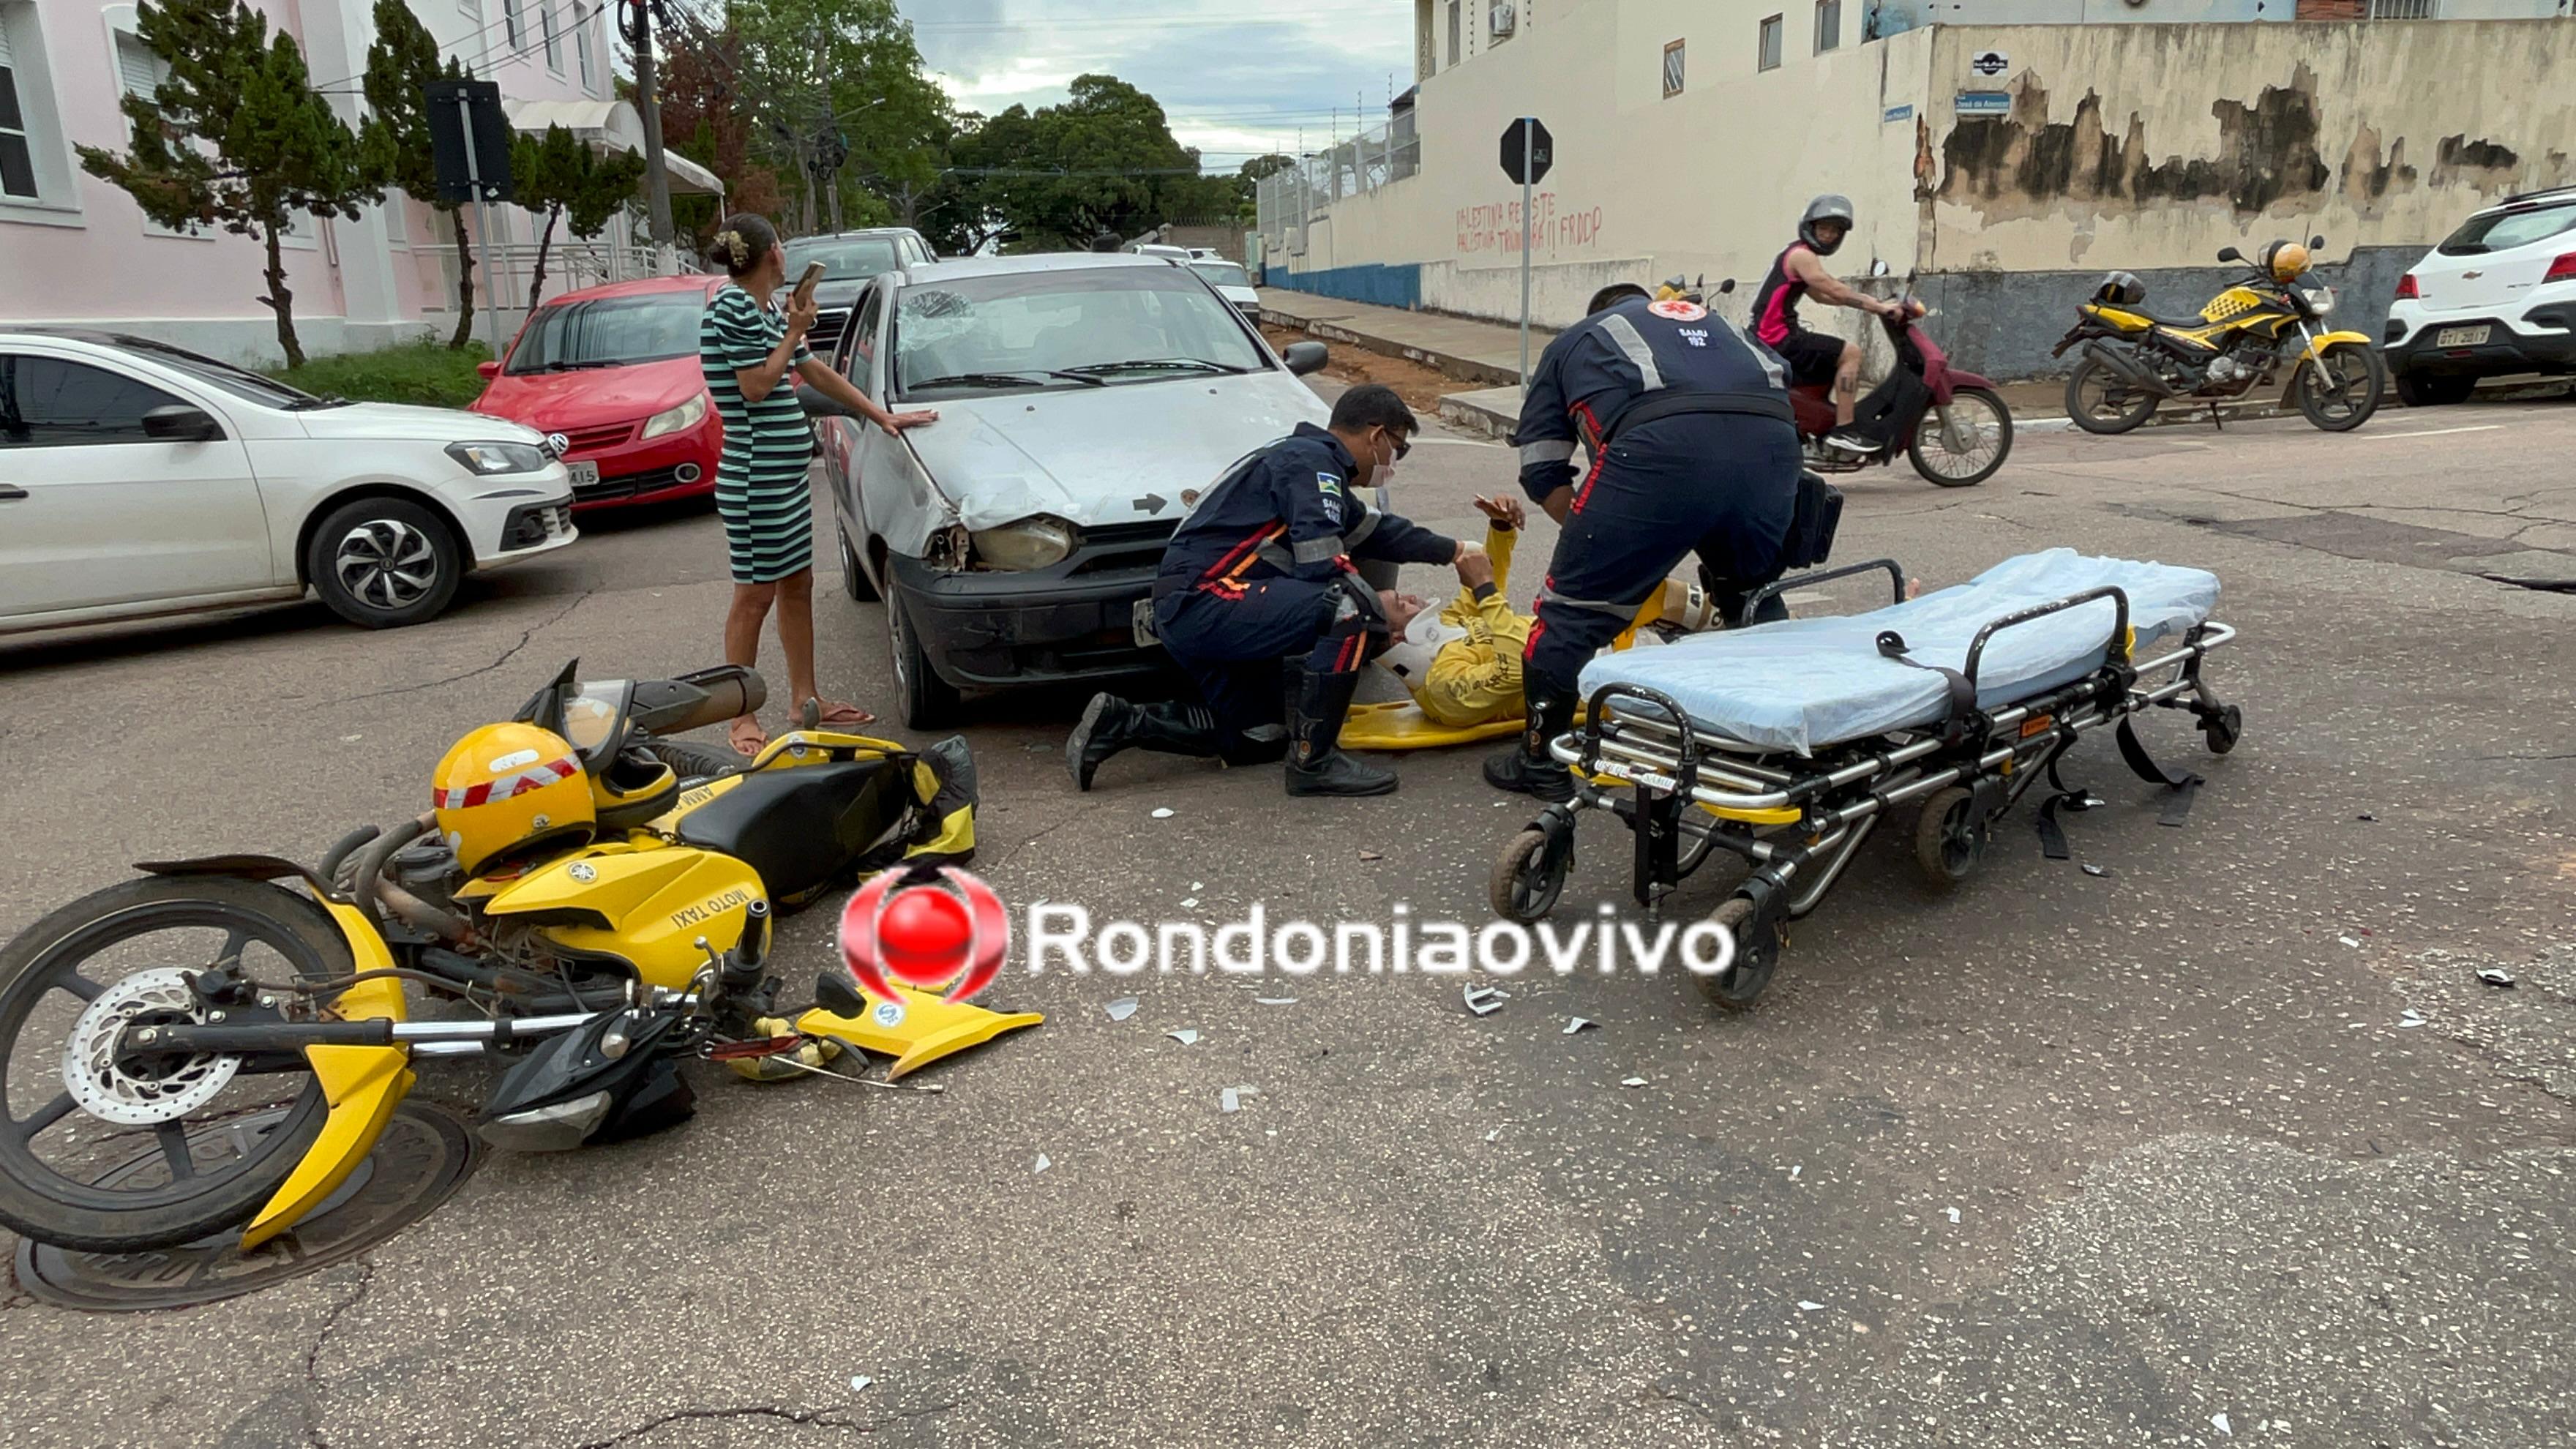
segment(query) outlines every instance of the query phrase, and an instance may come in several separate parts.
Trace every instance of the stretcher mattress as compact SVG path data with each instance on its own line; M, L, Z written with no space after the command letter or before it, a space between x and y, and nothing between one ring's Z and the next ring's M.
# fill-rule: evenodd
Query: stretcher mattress
M2126 592L2138 656L2208 618L2218 601L2219 581L2205 570L2083 555L2061 548L2007 559L1968 582L1869 613L1799 619L1688 637L1671 646L1598 656L1581 672L1582 697L1611 682L1649 687L1676 700L1701 729L1770 750L1811 754L1822 746L1940 722L1949 696L1942 675L1879 655L1875 640L1882 630L1897 630L1915 661L1959 671L1978 629L2006 615L2110 584ZM2002 631L1990 640L1979 664L1978 704L1993 709L2076 680L2100 666L2115 614L2111 601L2099 600ZM1639 712L1640 701L1618 700L1612 712Z

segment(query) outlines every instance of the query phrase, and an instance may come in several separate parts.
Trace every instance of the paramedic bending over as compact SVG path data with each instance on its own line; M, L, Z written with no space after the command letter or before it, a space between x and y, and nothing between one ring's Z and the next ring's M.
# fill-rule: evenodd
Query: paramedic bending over
M1518 750L1486 761L1485 776L1496 787L1555 802L1572 797L1572 776L1547 755L1547 743L1571 723L1580 668L1624 628L1684 556L1697 552L1714 593L1757 586L1778 574L1794 516L1801 461L1781 359L1691 298L1649 301L1627 287L1596 294L1593 314L1552 341L1532 372L1517 433L1523 490L1562 525L1523 658L1529 722ZM1578 441L1589 453L1589 468L1578 478L1573 460Z

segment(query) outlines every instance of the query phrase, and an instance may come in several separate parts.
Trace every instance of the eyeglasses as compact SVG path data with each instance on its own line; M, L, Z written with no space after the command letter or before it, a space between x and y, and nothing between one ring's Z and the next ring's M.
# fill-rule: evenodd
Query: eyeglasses
M1410 447L1409 441L1401 436L1389 434L1394 443L1394 460L1401 461L1409 455Z

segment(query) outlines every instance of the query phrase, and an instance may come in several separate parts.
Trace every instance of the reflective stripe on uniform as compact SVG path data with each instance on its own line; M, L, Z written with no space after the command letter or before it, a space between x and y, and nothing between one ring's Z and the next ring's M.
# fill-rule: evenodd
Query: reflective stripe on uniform
M1640 371L1643 391L1661 390L1664 384L1649 344L1628 318L1612 312L1603 319L1602 331Z
M1785 371L1777 355L1769 348L1758 344L1724 318L1712 313L1711 318L1724 328L1726 332L1747 350L1764 372L1769 386L1775 390L1786 391Z
M1610 614L1625 620L1634 614L1642 601L1637 601L1624 604L1607 600L1592 600L1572 598L1555 592L1551 587L1543 587L1532 607L1552 602L1564 608Z
M1265 545L1256 555L1260 560L1284 571L1293 565L1305 565L1334 559L1346 551L1345 540L1337 535L1327 535L1296 543L1289 549L1283 550L1275 544Z
M1351 551L1375 533L1384 514L1371 510L1362 520L1359 527L1343 536L1344 552Z
M1518 450L1519 462L1524 467L1570 461L1576 446L1571 440L1549 440L1522 444Z

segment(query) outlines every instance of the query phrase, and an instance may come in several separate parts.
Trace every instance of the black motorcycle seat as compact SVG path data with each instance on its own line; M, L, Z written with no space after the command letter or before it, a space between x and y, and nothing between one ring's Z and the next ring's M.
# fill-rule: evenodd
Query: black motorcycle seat
M756 870L774 901L791 905L813 896L905 823L912 800L910 771L885 757L838 763L756 771L740 776L738 784L681 817L675 833L682 842L735 857Z
M2198 313L2169 314L2160 310L2139 306L2124 309L2135 314L2145 316L2154 322L2165 327L2187 330L2198 330L2211 325Z

